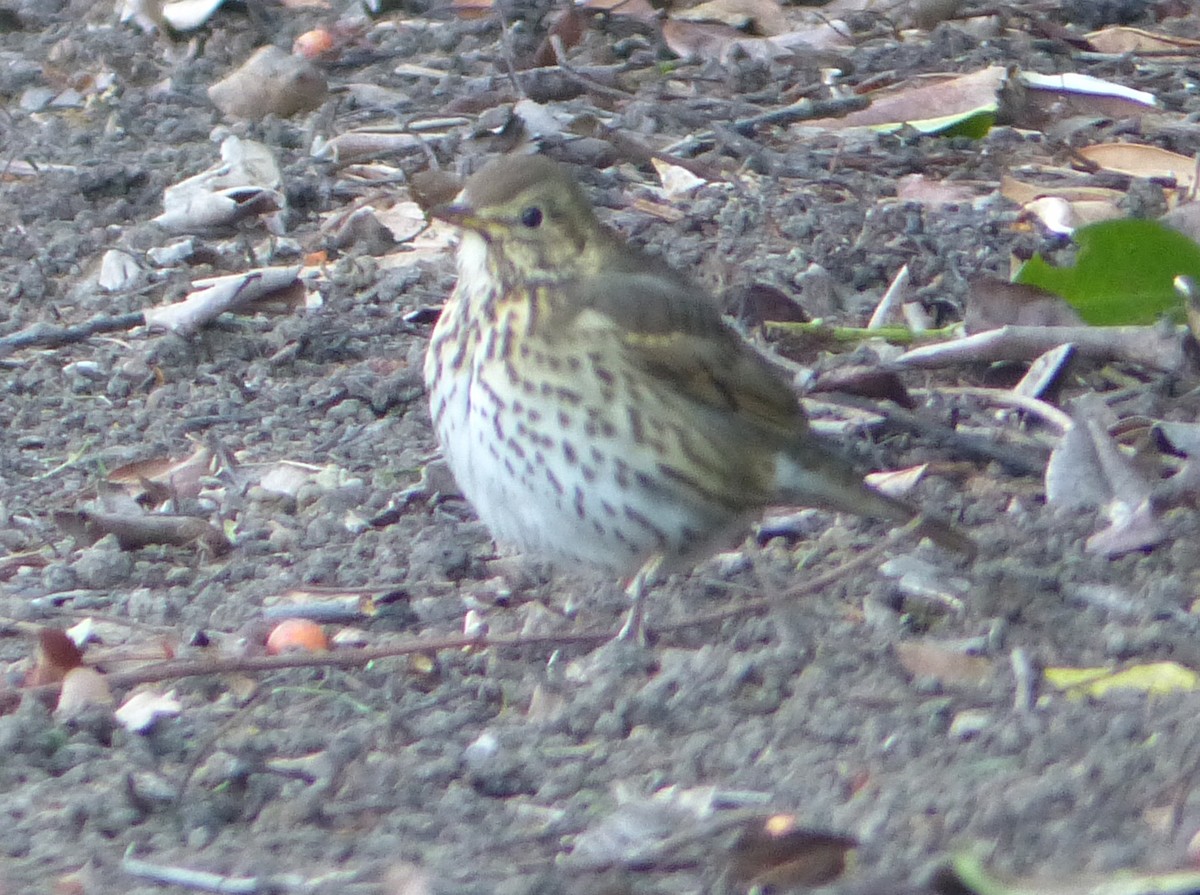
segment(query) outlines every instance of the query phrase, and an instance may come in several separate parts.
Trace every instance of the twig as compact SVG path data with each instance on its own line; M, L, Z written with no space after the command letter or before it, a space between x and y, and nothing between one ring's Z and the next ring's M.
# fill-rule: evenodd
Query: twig
M110 673L105 677L112 687L123 687L216 674L245 673L259 673L292 668L330 667L335 668L358 668L383 659L451 649L521 647L542 646L556 648L572 644L595 645L610 640L613 632L592 632L572 635L473 637L457 636L424 640L414 639L387 647L320 654L300 654L189 660L166 662L128 671ZM12 698L19 699L23 694L52 699L57 697L60 688L57 683L21 689L0 689L0 706Z
M978 397L988 402L1027 412L1036 416L1053 425L1062 433L1069 431L1075 423L1068 414L1045 401L1009 390L994 389L983 387L944 387L936 389L911 389L911 395L929 395L933 394Z
M1038 451L1038 456L1030 456L1031 451L1018 451L1007 445L998 442L995 438L969 435L896 406L890 406L884 416L884 426L910 431L933 439L955 453L974 459L999 463L1015 474L1041 477L1044 473L1049 450L1043 448ZM822 399L829 402L875 412L879 411L878 403L850 395L834 393L822 393Z
M877 562L897 543L917 530L924 518L918 517L901 528L894 529L883 539L862 553L823 574L795 586L781 594L742 602L733 607L691 617L686 621L657 626L651 626L649 632L651 636L677 632L693 628L722 622L731 619L767 611L780 604L816 593L836 583L852 573Z
M602 84L572 67L566 60L566 52L561 37L557 35L550 35L550 45L554 52L557 64L560 69L587 89L607 98L625 101L633 99L633 95L623 90L610 87Z
M959 339L961 335L961 324L956 323L945 327L916 332L906 325L887 325L870 328L831 325L822 319L807 322L789 321L768 321L763 324L765 334L769 337L818 337L834 343L856 344L871 339L881 338L890 343L900 345L923 344L929 342L938 343ZM914 352L909 351L903 358Z
M121 869L131 876L200 891L218 893L222 895L255 895L261 893L278 892L280 888L293 889L301 888L298 880L291 885L281 885L285 882L275 877L231 877L208 872L190 870L182 867L151 863L130 857L128 850L121 862Z
M123 332L145 324L145 318L143 312L133 312L121 315L96 317L86 323L67 326L55 326L43 323L35 324L9 336L0 337L0 357L5 357L17 350L30 347L51 348L84 341L100 333Z
M228 718L213 731L195 751L182 774L171 805L173 811L178 812L182 805L188 787L194 775L202 763L211 753L216 744L232 726L243 721L246 713L254 706L262 702L270 691L265 688L261 688Z
M1033 360L1047 351L1067 342L1074 344L1082 356L1101 360L1118 359L1170 373L1183 370L1189 361L1185 349L1186 327L1164 328L1158 325L1102 327L1071 326L1067 327L1005 326L941 344L927 345L912 349L893 362L896 368L938 368L963 363L984 363L1005 360Z
M764 125L790 124L798 121L822 118L841 117L852 112L863 109L870 105L870 100L864 96L848 96L843 98L824 100L803 99L789 106L735 121L732 125L733 129L743 136L753 136L756 129Z

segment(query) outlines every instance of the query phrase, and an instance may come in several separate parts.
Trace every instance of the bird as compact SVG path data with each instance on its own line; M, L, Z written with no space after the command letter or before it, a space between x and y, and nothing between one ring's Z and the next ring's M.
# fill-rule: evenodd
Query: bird
M601 223L582 188L567 168L543 155L520 155L495 158L471 176L453 202L430 209L430 216L458 227L457 282L430 335L424 373L434 431L457 485L497 543L558 564L588 567L627 579L632 606L617 639L642 639L645 593L666 574L686 569L748 528L767 506L794 505L844 512L905 524L919 517L917 532L950 549L972 555L973 541L954 527L868 485L840 448L813 431L788 375L726 320L714 298L688 276L629 242Z

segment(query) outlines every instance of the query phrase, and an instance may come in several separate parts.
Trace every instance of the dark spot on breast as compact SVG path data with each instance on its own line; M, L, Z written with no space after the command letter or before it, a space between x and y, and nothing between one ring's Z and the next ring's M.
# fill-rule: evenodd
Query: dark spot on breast
M663 532L651 522L649 518L639 511L631 507L627 506L622 510L625 517L647 531L654 537L660 548L666 546L667 542L667 538L664 532Z
M645 436L641 413L634 407L629 407L627 413L631 436L637 444L643 444Z

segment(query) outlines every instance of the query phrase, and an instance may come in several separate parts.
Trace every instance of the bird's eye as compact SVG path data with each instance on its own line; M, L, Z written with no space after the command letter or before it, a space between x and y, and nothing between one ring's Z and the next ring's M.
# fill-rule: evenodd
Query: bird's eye
M524 209L521 213L520 219L522 224L526 227L532 229L539 227L543 221L543 212L538 206L531 206Z

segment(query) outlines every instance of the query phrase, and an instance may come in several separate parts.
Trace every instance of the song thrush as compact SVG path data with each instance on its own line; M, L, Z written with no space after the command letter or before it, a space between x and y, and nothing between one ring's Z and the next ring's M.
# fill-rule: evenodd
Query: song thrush
M640 635L642 594L659 572L687 565L754 518L767 504L804 505L907 523L920 511L867 486L842 455L813 432L785 374L725 322L710 295L667 264L627 244L600 223L581 189L561 166L543 157L508 157L491 162L469 180L454 204L433 209L433 216L461 227L457 284L433 332L424 367L434 427L457 483L497 541L529 554L629 575L634 607L623 633ZM970 551L971 541L942 522L924 518L919 531L953 550Z

